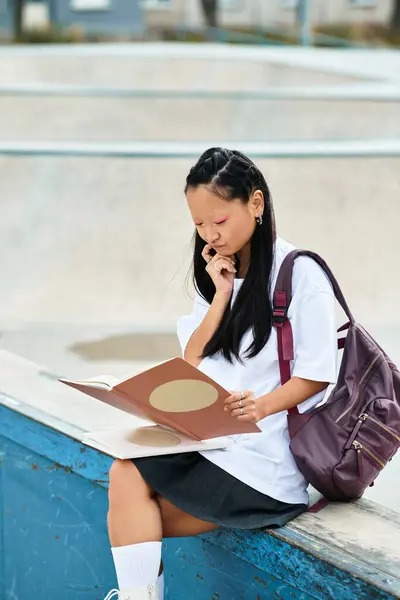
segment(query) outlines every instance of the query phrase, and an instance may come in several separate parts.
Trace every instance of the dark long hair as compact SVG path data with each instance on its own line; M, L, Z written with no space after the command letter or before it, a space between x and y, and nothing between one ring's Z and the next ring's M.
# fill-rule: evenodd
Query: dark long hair
M213 356L220 353L232 364L234 356L242 362L239 352L240 343L244 335L251 328L253 332L253 342L246 351L245 358L255 357L266 344L271 334L272 324L272 309L270 297L270 281L274 259L275 221L270 191L263 175L253 162L239 151L216 147L205 151L187 175L185 193L190 188L195 188L201 185L208 185L216 195L228 201L240 199L244 205L248 203L253 192L258 189L263 193L265 206L262 225L257 225L251 240L250 263L248 271L231 310L229 302L219 326L204 348L202 358ZM195 289L210 305L216 292L211 278L206 271L202 252L206 243L200 236L196 230L194 238L193 281Z

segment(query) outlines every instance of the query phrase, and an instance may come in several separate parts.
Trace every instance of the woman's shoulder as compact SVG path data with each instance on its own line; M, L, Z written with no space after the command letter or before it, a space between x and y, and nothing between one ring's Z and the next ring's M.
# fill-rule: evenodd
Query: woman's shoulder
M311 257L305 256L300 256L295 261L293 270L292 287L293 295L301 293L306 294L313 294L319 292L333 294L333 290L329 280L323 269ZM277 272L280 267L284 259L292 250L297 249L294 245L281 238L277 238L276 251L276 266Z

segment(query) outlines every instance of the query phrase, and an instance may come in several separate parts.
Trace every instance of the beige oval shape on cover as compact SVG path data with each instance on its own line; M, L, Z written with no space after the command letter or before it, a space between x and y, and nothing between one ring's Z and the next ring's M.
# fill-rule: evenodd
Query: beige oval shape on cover
M188 379L186 380L179 380L166 383L160 386L153 391L150 396L149 401L151 405L159 410L170 412L189 412L199 410L210 406L216 402L218 398L218 391L214 386L206 382L196 380Z
M161 447L169 447L181 445L181 439L172 433L151 427L148 428L142 428L137 430L127 438L128 440L140 446Z

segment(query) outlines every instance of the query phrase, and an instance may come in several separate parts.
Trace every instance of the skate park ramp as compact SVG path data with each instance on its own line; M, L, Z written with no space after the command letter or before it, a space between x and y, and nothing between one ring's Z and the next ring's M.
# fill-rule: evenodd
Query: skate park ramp
M398 302L400 159L396 144L400 137L399 81L400 62L395 52L374 60L367 54L281 49L247 50L184 49L142 45L114 47L0 50L0 273L0 348L40 364L55 376L84 377L106 372L119 376L178 354L175 326L177 317L191 309L191 292L185 280L190 266L192 225L183 194L185 177L196 156L192 141L198 150L221 143L251 151L253 141L260 144L254 158L272 188L279 235L295 244L315 250L324 256L337 276L355 316L378 338L395 362L400 363L400 318L396 309ZM386 488L400 467L397 459L384 472L369 496L394 509L399 506L400 488L387 498ZM373 142L365 156L350 149L355 139L360 146ZM167 142L183 145L179 157L164 149ZM147 142L161 149L156 158L145 152ZM87 151L86 142L104 149L98 157ZM106 151L113 143L123 149L115 155ZM341 143L340 150L332 151L331 141ZM316 141L313 152L301 152ZM292 142L299 151L286 152ZM130 152L132 142L137 143L135 153ZM394 142L388 152L385 142ZM270 150L260 151L264 143Z

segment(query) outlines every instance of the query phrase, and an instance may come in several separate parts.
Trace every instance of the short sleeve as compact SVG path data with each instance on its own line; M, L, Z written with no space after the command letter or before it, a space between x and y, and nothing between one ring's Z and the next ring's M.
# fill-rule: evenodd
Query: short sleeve
M191 314L180 317L177 322L177 334L181 348L182 356L184 355L185 349L194 331L198 328L205 316L210 306L197 292L196 293Z
M288 315L292 324L294 347L294 360L292 366L292 376L310 380L331 383L335 383L337 378L338 359L337 338L337 331L335 313L335 297L330 282L322 269L312 259L303 257L296 260L293 276L293 296ZM326 393L322 392L302 403L299 407L300 413L312 408L322 400Z

